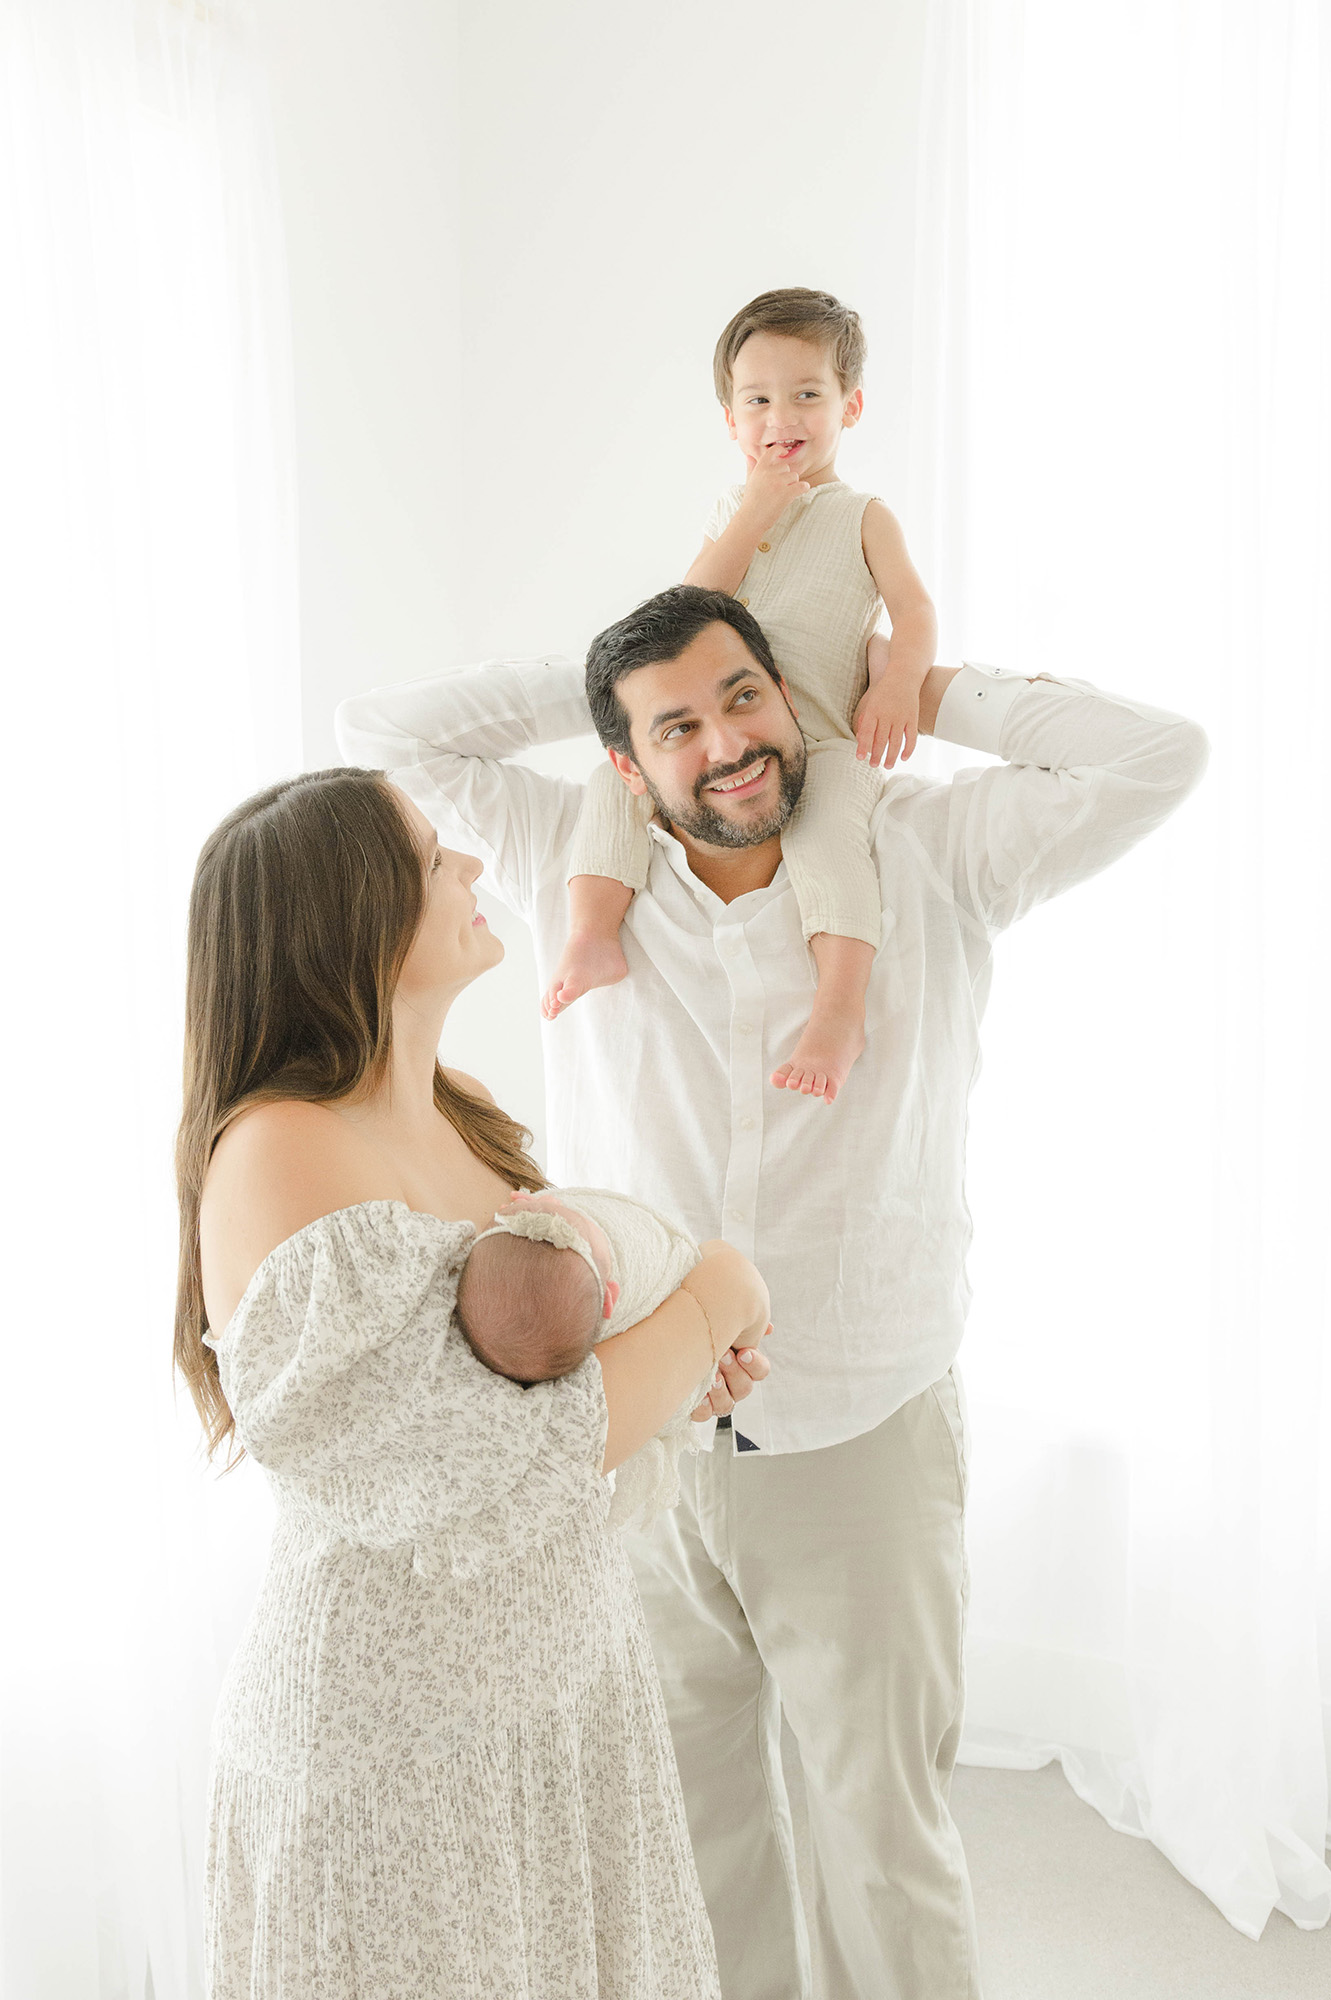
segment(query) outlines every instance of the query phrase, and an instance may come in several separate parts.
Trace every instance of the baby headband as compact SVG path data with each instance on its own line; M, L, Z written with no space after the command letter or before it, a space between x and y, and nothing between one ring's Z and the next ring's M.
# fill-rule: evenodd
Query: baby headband
M605 1281L585 1239L575 1226L562 1217L542 1209L522 1207L506 1215L496 1215L493 1225L476 1236L473 1247L486 1237L502 1233L544 1242L555 1248L573 1250L582 1256L595 1275L598 1290L604 1291Z

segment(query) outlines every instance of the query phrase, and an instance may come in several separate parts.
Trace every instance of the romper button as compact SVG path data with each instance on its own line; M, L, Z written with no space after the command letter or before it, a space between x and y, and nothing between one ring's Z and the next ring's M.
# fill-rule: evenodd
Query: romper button
M741 597L737 600L739 604L747 608L749 601L748 597Z
M770 542L763 541L758 544L758 552L765 553L770 552Z

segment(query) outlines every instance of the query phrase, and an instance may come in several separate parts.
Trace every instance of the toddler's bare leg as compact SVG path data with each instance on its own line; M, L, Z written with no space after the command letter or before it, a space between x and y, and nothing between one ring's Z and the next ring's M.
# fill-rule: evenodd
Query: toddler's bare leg
M617 983L626 976L628 967L618 940L618 932L635 892L621 881L600 875L580 874L569 879L570 933L555 975L542 1000L542 1014L551 1021L570 1003L592 989Z
M809 940L819 974L813 1010L790 1061L780 1066L771 1076L771 1084L833 1101L866 1044L864 1031L866 992L875 954L872 946L860 940L821 932Z

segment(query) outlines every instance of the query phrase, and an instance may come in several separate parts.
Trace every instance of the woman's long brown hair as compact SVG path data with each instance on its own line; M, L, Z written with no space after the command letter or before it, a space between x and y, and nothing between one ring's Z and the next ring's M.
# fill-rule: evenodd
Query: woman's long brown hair
M426 888L422 859L390 787L379 773L339 767L272 785L240 806L209 836L198 861L189 910L183 1108L176 1149L181 1238L173 1357L201 1416L210 1456L235 1433L213 1352L203 1341L207 1326L201 1279L199 1219L203 1182L218 1137L239 1114L261 1103L285 1100L332 1102L383 1080L390 1060L393 992L424 911ZM546 1184L526 1151L531 1136L502 1110L453 1084L436 1061L434 1102L477 1157L515 1187L538 1189Z

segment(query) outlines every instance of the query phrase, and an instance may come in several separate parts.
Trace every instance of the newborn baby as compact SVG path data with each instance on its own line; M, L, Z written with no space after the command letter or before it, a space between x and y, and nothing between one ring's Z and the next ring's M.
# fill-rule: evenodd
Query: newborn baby
M457 1322L477 1357L494 1371L527 1385L571 1373L584 1361L595 1344L645 1319L701 1260L695 1240L643 1205L605 1190L577 1189L521 1196L497 1213L492 1228L479 1234L459 1276ZM711 1388L715 1371L710 1367L698 1387L660 1433L616 1470L610 1520L615 1527L641 1516L640 1525L677 1500L679 1452L710 1444L710 1428L691 1423L691 1412Z

